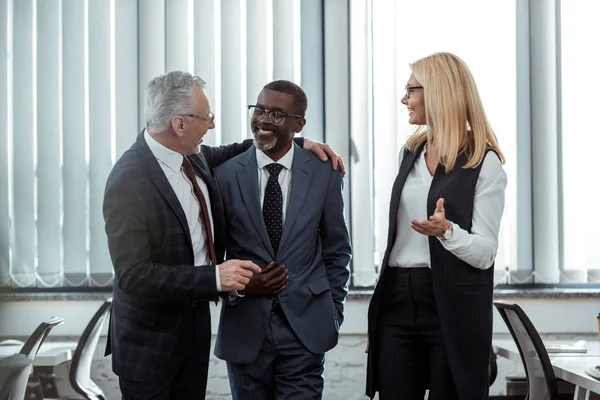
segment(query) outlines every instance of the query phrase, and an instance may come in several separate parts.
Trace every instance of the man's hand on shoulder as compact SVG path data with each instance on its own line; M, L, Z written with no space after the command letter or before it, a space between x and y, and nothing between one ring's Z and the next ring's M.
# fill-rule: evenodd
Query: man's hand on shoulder
M288 278L288 271L284 265L276 266L274 262L270 262L267 266L263 268L261 272L253 275L246 287L240 294L247 295L245 294L256 295L274 295L279 293L286 287Z
M240 291L244 289L254 275L260 273L261 269L257 265L250 261L244 260L229 260L219 265L219 276L222 291L226 292L235 290Z
M345 176L346 171L342 157L340 156L327 144L322 143L310 140L305 138L303 147L304 149L313 153L322 161L324 162L331 159L332 169L336 171L339 165L342 176Z

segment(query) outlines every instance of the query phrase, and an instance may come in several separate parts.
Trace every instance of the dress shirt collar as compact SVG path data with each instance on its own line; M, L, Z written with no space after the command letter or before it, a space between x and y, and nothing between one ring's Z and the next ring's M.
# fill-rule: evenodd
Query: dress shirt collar
M182 166L183 160L183 156L179 153L172 150L166 147L157 141L148 133L146 128L144 132L144 137L147 144L154 156L158 160L165 165L174 172L178 172Z
M292 165L293 161L294 151L295 144L293 142L289 151L281 158L276 162L281 165L288 170L291 170ZM262 170L265 166L274 162L269 156L265 154L262 150L256 149L256 153L257 161L258 168Z

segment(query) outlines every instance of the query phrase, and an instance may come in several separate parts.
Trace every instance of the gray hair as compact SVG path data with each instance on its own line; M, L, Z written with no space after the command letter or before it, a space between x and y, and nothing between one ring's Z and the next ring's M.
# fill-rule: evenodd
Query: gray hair
M180 115L191 114L193 105L193 91L195 87L205 88L205 82L200 78L183 71L173 71L155 78L148 84L146 91L146 108L145 115L147 127L158 132L168 129L174 116Z

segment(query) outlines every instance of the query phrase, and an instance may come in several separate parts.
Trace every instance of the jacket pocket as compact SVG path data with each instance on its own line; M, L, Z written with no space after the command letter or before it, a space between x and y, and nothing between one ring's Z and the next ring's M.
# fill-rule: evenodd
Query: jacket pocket
M323 277L307 283L306 285L311 292L315 295L318 295L328 290L331 290L329 282L327 278L328 277Z
M145 325L149 327L154 327L156 323L157 319L157 312L132 305L127 303L122 302L118 302L116 314L126 319L132 320L141 324Z

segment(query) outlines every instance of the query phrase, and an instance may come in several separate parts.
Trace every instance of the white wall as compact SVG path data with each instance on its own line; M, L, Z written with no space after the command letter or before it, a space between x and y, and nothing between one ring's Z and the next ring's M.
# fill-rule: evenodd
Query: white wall
M78 336L83 330L88 321L101 303L101 299L87 301L21 301L0 303L0 337L9 337L28 336L35 328L39 322L52 316L60 316L65 318L65 323L53 330L52 335L61 336ZM573 333L582 334L591 334L597 332L597 321L596 317L600 311L600 299L587 298L556 299L552 298L526 299L505 299L520 304L541 334L569 334ZM341 333L345 335L349 334L360 335L366 334L367 326L366 316L369 300L365 299L349 299L346 304L346 317ZM494 327L494 333L509 333L499 315L495 312ZM213 332L218 323L219 308L212 303L211 308Z

